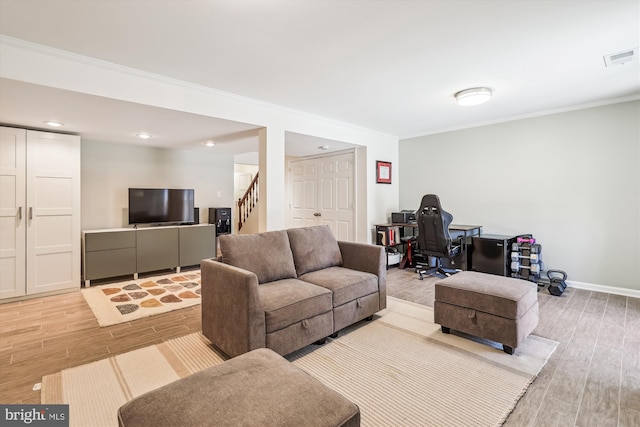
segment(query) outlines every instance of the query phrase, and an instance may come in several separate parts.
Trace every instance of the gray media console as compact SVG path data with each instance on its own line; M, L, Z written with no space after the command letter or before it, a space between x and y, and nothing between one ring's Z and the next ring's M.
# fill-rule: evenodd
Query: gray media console
M91 280L128 275L133 274L135 279L141 273L175 268L178 273L181 267L199 265L202 259L212 258L216 256L216 244L215 225L207 224L174 226L127 229L86 230L82 232L83 254L83 273L85 286L89 286Z

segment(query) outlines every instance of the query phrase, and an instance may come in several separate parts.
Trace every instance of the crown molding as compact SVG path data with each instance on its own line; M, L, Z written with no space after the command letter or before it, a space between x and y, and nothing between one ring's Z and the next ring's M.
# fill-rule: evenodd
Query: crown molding
M44 55L123 74L154 81L173 86L228 98L238 102L247 103L288 114L298 115L313 120L317 120L329 124L360 132L399 139L398 135L395 135L337 120L263 101L235 94L210 87L133 68L94 58L47 46L0 34L0 46L4 45Z
M513 116L498 120L473 123L465 126L446 128L430 132L417 134L410 136L406 136L399 138L402 140L410 139L468 129L492 125L516 121L526 119L546 116L587 109L616 104L640 100L640 94L634 94L590 103L580 104L562 108L541 111L533 113L527 113Z

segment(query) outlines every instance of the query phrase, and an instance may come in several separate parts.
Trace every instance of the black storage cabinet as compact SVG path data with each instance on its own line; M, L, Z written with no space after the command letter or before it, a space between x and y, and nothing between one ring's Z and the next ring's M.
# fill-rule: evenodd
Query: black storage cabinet
M474 271L492 274L509 277L511 275L510 266L510 259L511 245L515 240L516 236L489 234L472 237L472 245L470 249L471 266L470 270Z

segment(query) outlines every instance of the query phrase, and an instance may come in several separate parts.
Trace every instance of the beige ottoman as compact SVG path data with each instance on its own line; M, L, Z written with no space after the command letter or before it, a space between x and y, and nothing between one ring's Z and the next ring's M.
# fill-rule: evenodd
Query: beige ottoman
M117 413L120 427L203 426L307 426L330 427L338 426L353 427L360 425L360 412L357 406L269 349L257 349L200 372L184 378L142 395L123 405Z
M537 284L524 280L470 271L462 271L436 283L435 288L434 318L436 323L441 325L442 333L449 333L451 329L500 343L506 353L512 354L521 342L534 330L538 323L538 311Z

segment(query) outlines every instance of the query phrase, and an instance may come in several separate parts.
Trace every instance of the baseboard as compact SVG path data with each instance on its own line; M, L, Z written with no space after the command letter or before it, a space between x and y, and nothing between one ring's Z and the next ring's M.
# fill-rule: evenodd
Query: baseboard
M566 282L567 286L578 289L582 289L591 291L607 293L636 298L640 298L640 290L636 290L625 288L613 287L601 285L582 282L576 281L567 280Z
M35 294L12 297L0 299L0 304L11 303L13 302L24 301L32 299L41 298L63 294L68 293L77 292L81 289L80 285L75 287L67 288L58 290L39 293Z

